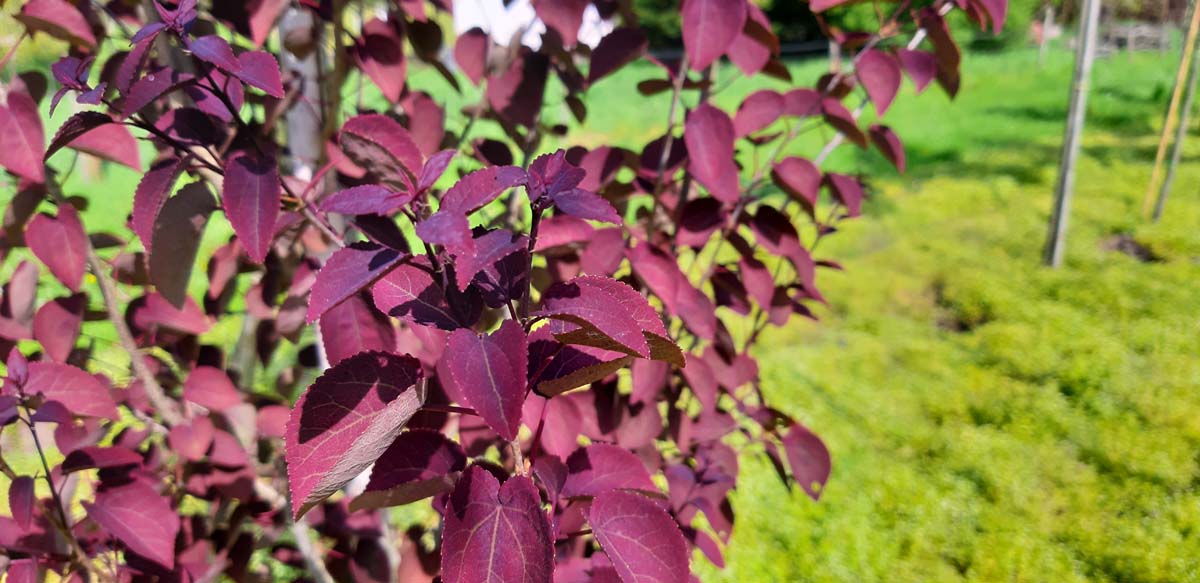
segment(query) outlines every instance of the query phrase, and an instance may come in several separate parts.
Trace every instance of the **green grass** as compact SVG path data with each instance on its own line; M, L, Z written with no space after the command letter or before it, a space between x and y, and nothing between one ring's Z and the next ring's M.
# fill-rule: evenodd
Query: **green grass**
M1173 63L1171 55L1119 55L1097 63L1064 269L1054 271L1038 265L1056 173L1071 61L1064 52L1038 71L1033 52L967 56L962 95L951 105L933 89L919 100L906 95L887 116L908 145L911 172L902 178L888 172L880 156L845 149L837 165L877 177L866 218L847 225L819 254L842 261L845 272L823 271L819 282L831 302L818 323L798 322L767 337L758 351L768 401L803 420L826 439L834 458L834 472L820 503L786 491L763 460L746 455L735 503L738 519L725 570L701 569L707 581L1200 581L1200 204L1195 194L1200 178L1200 143L1188 146L1166 217L1155 226L1139 218ZM1127 234L1148 248L1160 261L1143 263L1104 245L1115 234Z
M1065 267L1053 272L1038 264L1058 160L1072 58L1056 51L1042 70L1031 51L966 56L963 93L952 103L935 87L917 99L907 87L887 118L907 144L910 172L898 177L879 154L842 147L829 167L870 176L872 196L864 216L821 245L819 256L841 260L845 272L822 271L819 282L831 302L817 323L800 320L766 337L759 352L765 390L772 404L798 417L825 438L834 456L834 473L819 504L784 488L760 457L743 455L743 478L734 499L738 520L725 571L697 567L705 581L1200 581L1200 200L1200 142L1187 150L1167 216L1156 226L1140 220L1140 207L1173 68L1173 54L1116 55L1097 63ZM637 149L664 130L668 97L629 98L635 82L659 73L649 65L632 67L592 88L587 119L572 136L575 144L613 143ZM128 215L136 174L118 167L77 167L63 190L91 202L84 216L89 227L116 231ZM448 103L450 129L462 127L458 107L478 99L472 88L457 96L430 71L417 71L413 83ZM728 108L754 89L784 84L736 79L726 68L717 73L717 102ZM87 332L100 341L97 369L116 374L128 360L110 345L111 330L90 323ZM1116 234L1129 235L1160 259L1146 264L1105 247ZM214 216L201 262L228 233L223 220ZM812 133L793 150L811 156L829 136ZM819 62L794 66L796 80L809 83L821 72ZM544 117L567 122L568 109L551 98ZM65 152L53 164L65 170L70 160ZM59 292L51 285L42 287L42 300ZM201 270L193 284L196 296L204 285ZM46 132L67 117L60 112Z

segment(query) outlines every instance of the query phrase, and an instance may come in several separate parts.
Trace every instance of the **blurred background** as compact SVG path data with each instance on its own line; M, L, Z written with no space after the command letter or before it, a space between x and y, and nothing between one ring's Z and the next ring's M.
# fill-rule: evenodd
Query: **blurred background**
M965 50L962 92L953 103L936 88L918 97L908 83L887 118L907 147L909 171L900 176L876 150L838 149L829 168L869 176L870 198L861 220L851 222L817 254L840 258L844 270L823 272L822 288L833 303L768 338L759 354L767 399L822 435L832 451L835 469L819 503L783 487L763 458L746 455L735 503L738 522L724 571L698 560L705 581L1200 581L1200 144L1191 119L1169 200L1159 221L1147 220L1142 206L1179 63L1190 9L1185 0L1105 0L1064 263L1059 270L1041 265L1058 170L1074 61L1079 1L1011 0L1007 27L1000 37L976 35L965 21L953 23ZM588 94L590 117L574 138L636 148L661 134L670 95L636 96L631 90L653 67L641 62L601 82ZM830 55L806 3L791 0L759 2L778 29L796 85L811 85L828 68ZM86 223L115 230L127 220L137 173L82 157L67 186L90 193ZM657 52L667 56L681 47L677 0L633 0ZM450 127L462 124L461 107L479 98L468 82L462 94L450 93L436 72L412 65L412 83L446 101ZM726 64L715 71L716 102L728 108L756 89L787 86L769 79L746 80ZM15 70L48 69L64 46L40 34L15 53ZM829 23L848 31L876 21L876 6L867 2L839 11ZM21 27L11 18L22 2L9 0L0 13L0 54L14 43ZM544 117L578 126L560 100L549 99ZM213 224L202 257L229 236ZM797 149L812 155L830 136L814 135ZM46 122L48 135L71 114L66 105ZM370 86L364 107L383 102ZM97 326L84 332L100 338L112 333ZM0 203L13 196L0 187Z

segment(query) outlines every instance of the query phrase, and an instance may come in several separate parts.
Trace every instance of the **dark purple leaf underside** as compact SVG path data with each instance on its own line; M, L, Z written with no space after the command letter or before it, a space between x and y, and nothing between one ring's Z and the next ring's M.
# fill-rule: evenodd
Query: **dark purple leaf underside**
M233 52L228 42L224 39L216 35L208 35L191 40L186 44L194 56L221 69L226 72L235 74L241 72L241 64Z
M115 122L111 117L103 113L95 111L82 111L74 114L62 124L46 149L43 160L49 159L56 152L84 134L98 127Z
M491 473L479 466L472 466L466 470L451 495L446 509L442 543L442 578L447 583L505 583L519 581L526 583L551 583L554 567L554 550L549 521L542 510L539 491L529 478L522 476L509 477L502 486Z
M764 69L770 61L772 56L779 52L779 41L772 31L771 25L766 16L758 6L751 2L746 2L748 16L741 32L729 47L727 54L731 62L747 76L755 75Z
M869 135L872 142L880 151L897 169L900 173L904 173L906 169L906 154L902 143L898 136L892 131L890 127L881 125L872 125L869 129Z
M420 364L414 357L375 352L365 352L345 360L328 370L311 385L294 406L288 422L285 441L289 483L295 518L299 517L371 465L391 444L404 426L421 405L421 399L414 386L422 377Z
M641 57L648 48L648 40L645 34L640 28L632 27L618 28L601 38L599 42L592 52L588 74L588 84L593 83Z
M410 430L400 434L374 465L365 491L351 502L351 510L402 505L450 490L459 473L465 468L467 458L460 445L438 432L429 430Z
M679 527L674 520L660 505L642 494L618 490L612 490L601 494L594 499L588 517L594 535L622 581L633 581L653 583L684 583L690 580L689 552L687 544Z
M866 149L866 137L858 126L856 118L840 101L832 98L824 98L821 103L821 111L827 123L842 134L848 140L861 148Z
M150 280L167 301L177 308L183 309L187 296L187 290L202 237L210 215L217 207L212 195L203 183L193 183L182 188L179 193L166 201L156 219L152 238L153 248L149 258Z
M34 512L34 506L36 502L34 478L27 476L18 476L10 484L8 497L10 512L13 518L22 529L28 529L32 520Z
M139 465L143 462L141 455L127 448L118 446L110 447L89 446L77 449L69 453L63 461L61 467L64 474L88 469L105 468L114 468Z

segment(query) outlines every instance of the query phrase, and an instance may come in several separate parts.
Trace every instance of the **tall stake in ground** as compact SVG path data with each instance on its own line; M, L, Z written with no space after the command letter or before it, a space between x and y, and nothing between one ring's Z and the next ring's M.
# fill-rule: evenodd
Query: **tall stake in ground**
M1086 0L1080 19L1079 40L1068 116L1055 199L1044 256L1045 264L1055 268L1061 265L1068 224L1070 202L1074 185L1075 166L1079 155L1081 137L1085 121L1086 106L1091 70L1095 55L1095 46L1101 5L1099 0Z
M1145 193L1142 210L1143 216L1148 216L1150 212L1150 205L1155 190L1158 186L1169 138L1178 120L1180 100L1186 83L1186 79L1193 57L1197 36L1200 31L1200 11L1193 6L1188 30L1180 62L1177 71L1174 88L1163 128L1158 145L1150 182Z
M1175 174L1182 155L1183 145L1189 125L1189 118L1194 102L1197 78L1200 73L1200 59L1196 59L1193 53L1191 73L1186 86L1184 101L1180 115L1180 121L1176 129L1170 162L1167 167L1167 172L1159 192L1152 216L1152 220L1156 222L1160 219L1168 196L1170 192Z

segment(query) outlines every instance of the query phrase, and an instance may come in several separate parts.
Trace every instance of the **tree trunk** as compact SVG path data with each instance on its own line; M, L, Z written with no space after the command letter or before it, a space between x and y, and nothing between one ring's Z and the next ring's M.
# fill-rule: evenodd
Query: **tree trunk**
M1080 150L1082 133L1086 116L1086 106L1091 70L1094 61L1096 40L1100 11L1100 0L1086 0L1080 20L1079 40L1067 122L1064 138L1059 176L1044 257L1045 264L1052 267L1061 266L1068 226L1070 204L1074 187L1075 169Z

